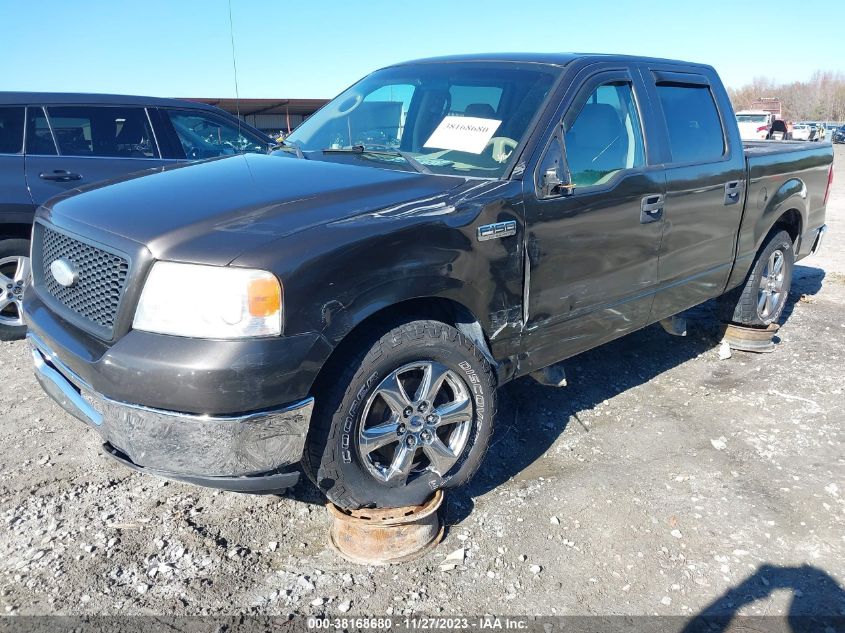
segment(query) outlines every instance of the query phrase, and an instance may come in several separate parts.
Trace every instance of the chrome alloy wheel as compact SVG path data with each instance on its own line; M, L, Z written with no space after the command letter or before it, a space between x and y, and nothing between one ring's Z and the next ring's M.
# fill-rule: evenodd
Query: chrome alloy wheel
M785 260L783 252L775 249L771 254L765 266L760 280L757 307L758 316L764 321L772 317L779 309L784 298L785 272Z
M380 482L396 485L405 485L410 475L432 471L444 476L460 458L467 444L471 431L474 412L470 389L459 375L445 366L434 361L419 361L404 365L388 375L371 394L364 407L358 435L358 451L369 473Z
M24 325L23 319L22 300L24 292L31 279L31 268L29 256L12 256L0 259L0 326L6 326L15 327Z

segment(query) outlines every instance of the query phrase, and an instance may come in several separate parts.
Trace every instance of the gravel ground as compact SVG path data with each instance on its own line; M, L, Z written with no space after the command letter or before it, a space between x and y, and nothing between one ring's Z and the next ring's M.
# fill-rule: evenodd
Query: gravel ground
M0 614L394 614L692 615L701 611L750 614L845 613L845 458L843 454L845 323L845 146L836 146L838 175L828 210L830 231L823 253L800 262L776 353L767 355L735 353L729 360L719 360L717 324L708 305L694 311L686 339L669 337L656 325L569 361L569 387L554 390L523 379L505 386L493 446L479 475L468 488L449 494L446 505L447 535L441 547L415 563L379 568L350 565L326 547L328 517L315 490L303 482L289 498L241 496L172 483L130 472L98 453L97 435L63 413L37 387L24 343L0 343L0 511L5 528L0 533ZM444 572L440 564L452 552L459 566Z

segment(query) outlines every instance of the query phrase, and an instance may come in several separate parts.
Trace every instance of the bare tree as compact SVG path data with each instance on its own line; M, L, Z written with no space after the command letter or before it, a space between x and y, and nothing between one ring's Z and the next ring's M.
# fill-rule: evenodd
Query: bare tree
M784 118L791 121L806 120L835 121L840 122L845 121L845 73L819 70L814 73L807 82L799 81L786 84L779 84L771 77L756 77L749 83L737 88L730 88L728 92L735 110L748 109L755 100L764 97L775 97L780 99L782 105Z

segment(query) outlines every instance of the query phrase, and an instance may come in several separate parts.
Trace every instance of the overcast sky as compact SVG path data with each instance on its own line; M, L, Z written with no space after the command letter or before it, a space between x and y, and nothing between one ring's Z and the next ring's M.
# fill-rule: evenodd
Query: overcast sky
M762 74L784 81L806 79L817 69L845 71L845 36L839 24L843 16L841 0L804 0L799 3L776 0L641 1L467 0L337 0L231 0L240 97L329 98L370 71L398 61L443 54L506 51L575 51L625 53L683 59L715 65L727 84L736 87ZM0 0L0 90L106 92L173 97L233 97L235 92L228 0L146 0L140 3L109 0Z

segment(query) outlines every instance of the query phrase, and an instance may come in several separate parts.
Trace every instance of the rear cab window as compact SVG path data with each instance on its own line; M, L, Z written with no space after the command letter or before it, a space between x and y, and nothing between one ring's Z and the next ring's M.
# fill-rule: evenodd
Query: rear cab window
M720 161L725 157L727 148L724 130L714 96L708 84L688 83L657 80L656 91L662 108L668 136L672 164L706 163Z
M21 106L19 107L0 107L0 154L20 154L23 150L25 108Z

